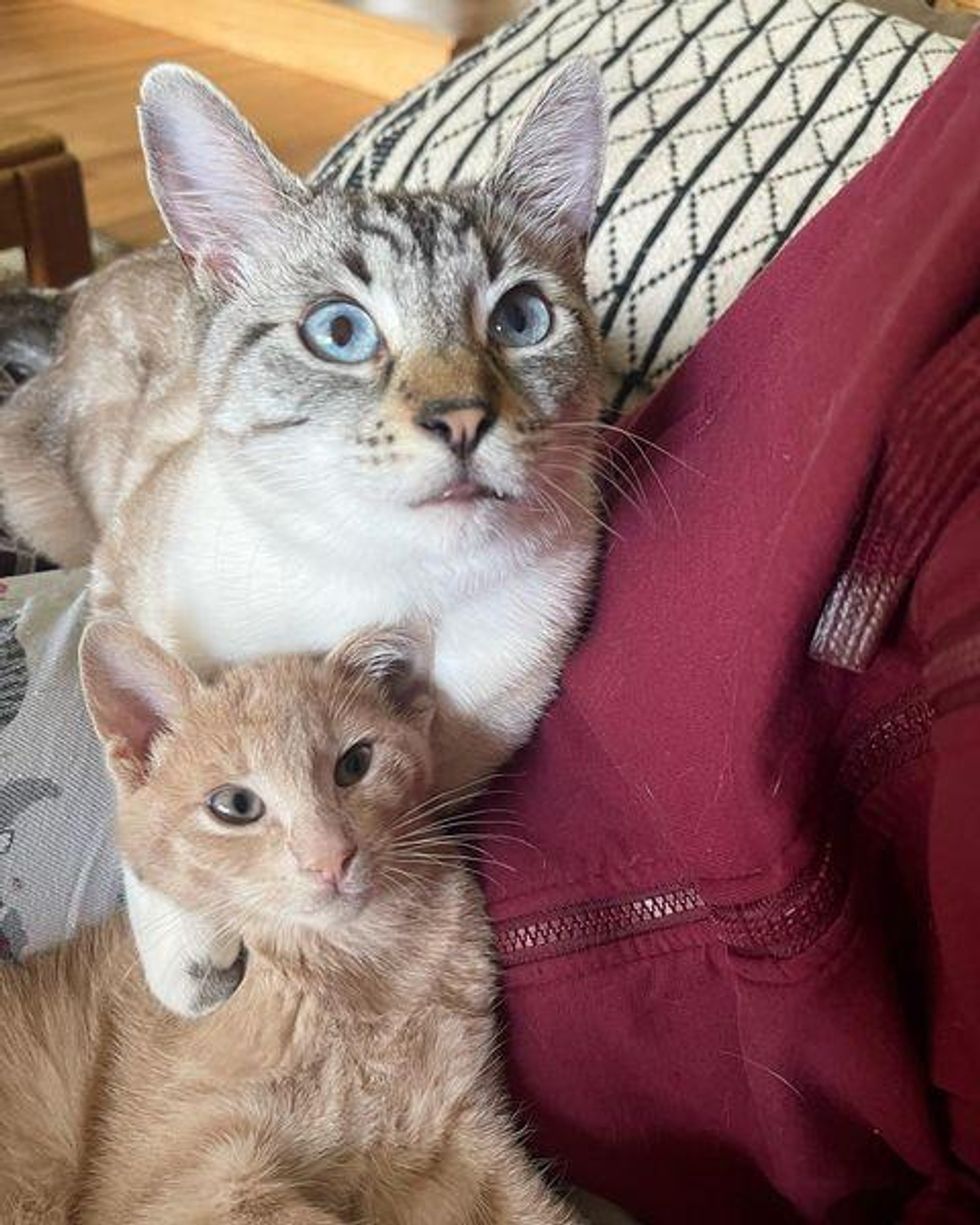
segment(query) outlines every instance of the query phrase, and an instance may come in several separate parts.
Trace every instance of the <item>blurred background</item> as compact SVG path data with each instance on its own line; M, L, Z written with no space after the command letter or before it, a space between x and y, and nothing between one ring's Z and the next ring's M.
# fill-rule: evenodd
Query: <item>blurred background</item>
M531 0L340 0L347 6L394 20L407 21L446 31L462 39L475 39L483 36L518 14L521 9L527 7Z

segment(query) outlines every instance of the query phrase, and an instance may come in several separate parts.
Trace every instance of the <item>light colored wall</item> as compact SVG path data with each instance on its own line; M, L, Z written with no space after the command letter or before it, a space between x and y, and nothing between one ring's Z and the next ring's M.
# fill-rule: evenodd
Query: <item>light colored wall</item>
M460 38L479 38L509 20L529 4L529 0L333 0L340 3L387 18L406 21L444 31Z

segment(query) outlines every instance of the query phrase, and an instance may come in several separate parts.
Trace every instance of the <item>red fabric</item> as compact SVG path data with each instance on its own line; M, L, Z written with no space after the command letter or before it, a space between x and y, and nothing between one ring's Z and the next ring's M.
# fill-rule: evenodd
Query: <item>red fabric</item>
M503 963L512 1086L530 1121L537 1146L566 1175L654 1222L946 1222L980 1220L971 1168L980 1169L980 499L963 478L951 497L946 444L929 449L929 438L962 439L980 418L973 382L980 358L980 328L968 326L980 289L980 41L973 40L910 117L895 140L788 248L708 336L635 426L681 461L652 452L657 478L636 462L647 505L617 504L594 622L533 745L522 757L504 802L521 826L485 840L486 890ZM847 639L859 621L866 631L861 674L810 659L807 646L818 623ZM828 591L859 590L870 557L892 577L868 599L820 616Z

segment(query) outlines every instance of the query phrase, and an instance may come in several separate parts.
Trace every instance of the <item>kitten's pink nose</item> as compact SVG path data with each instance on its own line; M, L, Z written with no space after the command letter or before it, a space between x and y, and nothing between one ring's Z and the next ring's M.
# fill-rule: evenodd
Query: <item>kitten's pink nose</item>
M315 869L326 883L339 887L345 880L349 873L357 854L357 848L352 846L348 849L326 858L316 865Z
M323 839L317 846L308 848L304 857L297 856L302 868L319 876L327 884L339 889L347 879L358 853L358 846L351 839Z

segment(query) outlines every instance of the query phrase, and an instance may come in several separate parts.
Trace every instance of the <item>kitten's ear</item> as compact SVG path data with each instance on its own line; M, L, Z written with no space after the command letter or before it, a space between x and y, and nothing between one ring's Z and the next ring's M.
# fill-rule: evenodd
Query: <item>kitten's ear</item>
M555 72L520 121L505 155L491 176L490 190L511 196L543 224L563 223L584 244L591 226L604 168L607 134L607 112L606 95L599 68L589 59L576 56Z
M379 686L384 696L397 713L406 717L428 721L435 710L435 692L433 678L433 645L431 633L423 626L410 625L369 631L351 637L328 658L330 662L340 661L346 668L368 678Z
M160 64L148 72L142 81L138 118L150 189L171 238L199 282L227 292L246 281L251 263L280 235L282 222L294 206L310 195L302 181L282 166L230 102L200 74L178 64Z
M82 688L92 723L105 748L110 769L120 783L133 788L144 780L153 740L170 726L201 685L192 672L127 623L98 619L87 625L78 648Z

